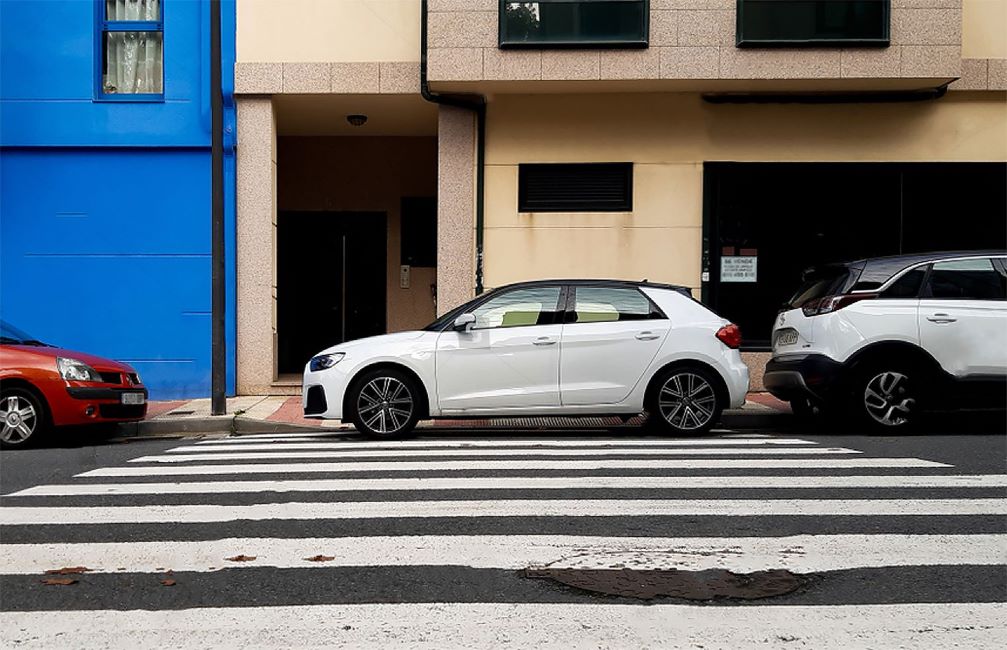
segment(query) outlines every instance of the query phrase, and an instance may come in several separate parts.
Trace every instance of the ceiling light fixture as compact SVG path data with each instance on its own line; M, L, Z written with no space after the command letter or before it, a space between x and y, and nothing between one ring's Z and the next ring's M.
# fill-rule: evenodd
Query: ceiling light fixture
M368 119L366 115L360 114L352 114L346 116L346 119L349 124L356 127L362 126L366 123Z

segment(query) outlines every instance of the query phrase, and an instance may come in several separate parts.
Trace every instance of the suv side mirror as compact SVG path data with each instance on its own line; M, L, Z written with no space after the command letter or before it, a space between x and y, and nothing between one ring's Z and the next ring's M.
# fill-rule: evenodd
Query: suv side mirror
M471 313L463 313L455 319L453 326L456 331L470 332L476 321L475 315Z

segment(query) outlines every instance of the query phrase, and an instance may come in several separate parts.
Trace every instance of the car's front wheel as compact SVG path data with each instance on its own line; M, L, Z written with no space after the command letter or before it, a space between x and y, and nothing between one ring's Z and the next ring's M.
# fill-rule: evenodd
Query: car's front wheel
M853 408L862 423L879 432L894 432L908 429L917 423L920 404L920 387L922 380L920 373L909 364L894 362L874 363L860 370L856 375L852 392Z
M41 400L28 389L18 387L6 388L0 388L0 448L13 448L26 447L37 440L47 426L47 414Z
M412 431L420 417L422 402L420 390L413 379L403 372L389 368L367 372L359 380L355 381L351 389L348 402L352 412L350 418L358 431L370 437L379 438L391 438L404 436Z
M697 367L681 367L665 371L657 377L648 405L648 423L659 431L680 435L699 435L708 432L719 420L723 407L722 401L715 387L716 382L710 371Z

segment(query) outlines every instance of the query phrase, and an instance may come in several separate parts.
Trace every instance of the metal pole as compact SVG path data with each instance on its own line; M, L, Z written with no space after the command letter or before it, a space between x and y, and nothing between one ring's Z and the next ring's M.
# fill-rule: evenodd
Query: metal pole
M221 9L220 0L210 0L210 79L211 119L211 205L212 224L211 321L211 414L222 415L226 413L225 277L224 249L225 245L223 173L223 114L221 80Z

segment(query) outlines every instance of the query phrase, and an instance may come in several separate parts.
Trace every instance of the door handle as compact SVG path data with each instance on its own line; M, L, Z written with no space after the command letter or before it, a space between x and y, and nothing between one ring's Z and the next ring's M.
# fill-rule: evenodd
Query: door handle
M556 342L555 340L548 337L541 337L534 340L533 344L537 346L546 346L555 344Z
M936 313L931 316L927 317L928 321L936 323L952 323L957 321L957 319L945 313Z
M645 341L657 340L661 336L650 331L644 331L637 334L636 337L638 340Z

